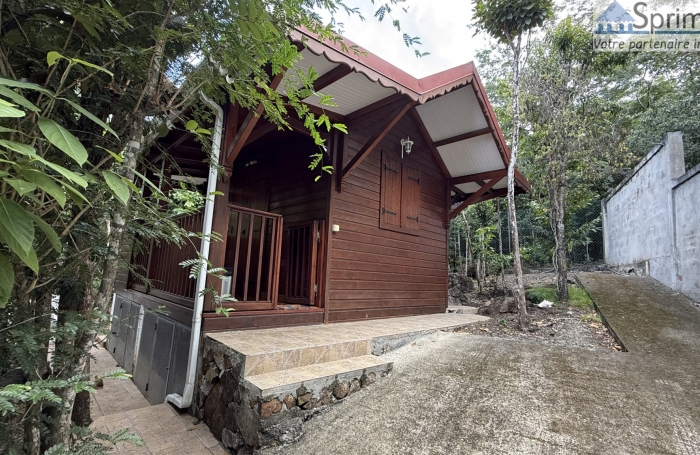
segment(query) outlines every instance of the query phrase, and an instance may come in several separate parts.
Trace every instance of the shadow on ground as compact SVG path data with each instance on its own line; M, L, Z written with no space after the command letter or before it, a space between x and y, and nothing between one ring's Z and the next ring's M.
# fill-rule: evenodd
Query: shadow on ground
M304 438L295 445L265 450L264 454L474 454L699 454L700 447L700 312L686 299L650 279L598 274L583 274L580 278L613 330L622 340L629 352L602 352L456 333L437 333L388 355L394 358L395 368L392 377L358 393L309 423Z

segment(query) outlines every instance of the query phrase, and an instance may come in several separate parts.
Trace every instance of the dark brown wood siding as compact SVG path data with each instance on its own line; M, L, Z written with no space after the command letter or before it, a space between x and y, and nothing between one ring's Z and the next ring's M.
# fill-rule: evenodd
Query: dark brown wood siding
M341 192L334 195L331 210L331 223L340 225L340 231L333 234L330 242L329 291L329 321L335 321L444 312L447 300L447 232L445 227L446 189L445 179L427 146L420 136L418 128L410 116L404 116L382 141L343 182ZM420 184L407 190L406 198L419 198L418 227L417 232L400 232L380 228L382 155L408 170L403 178L417 184L407 177L420 178ZM347 164L381 124L369 124L350 130L345 142L343 165ZM400 154L400 140L408 136L414 141L413 151L402 160Z

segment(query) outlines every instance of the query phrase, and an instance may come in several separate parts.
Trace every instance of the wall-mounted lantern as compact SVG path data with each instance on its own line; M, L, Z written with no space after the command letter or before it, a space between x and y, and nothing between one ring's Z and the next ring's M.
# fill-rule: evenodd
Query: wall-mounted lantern
M402 158L403 160L404 150L407 156L411 151L412 150L412 146L414 142L410 140L410 137L407 137L407 139L401 139L400 144L401 142L401 146Z

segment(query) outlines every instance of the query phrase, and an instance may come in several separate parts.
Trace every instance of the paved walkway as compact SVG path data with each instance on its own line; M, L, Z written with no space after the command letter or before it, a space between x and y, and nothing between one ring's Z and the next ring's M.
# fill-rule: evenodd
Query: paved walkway
M655 361L662 361L670 366L687 366L700 367L700 311L682 294L676 293L654 279L620 275L587 273L578 276L603 315L606 321L629 352L636 354L646 354L654 357Z
M395 361L393 376L346 399L343 403L309 422L305 437L295 445L268 450L263 454L344 454L589 454L700 454L700 313L689 301L650 279L587 273L580 278L629 352L601 352L455 333L437 333L387 355Z
M91 404L91 411L94 421L92 425L93 430L105 433L111 433L124 428L129 428L130 432L141 436L145 446L137 447L129 443L119 443L115 453L134 455L188 454L197 455L227 454L210 432L207 426L185 413L178 412L169 403L151 406L131 380L105 380L102 388L92 395ZM95 348L92 353L97 362L91 364L91 374L95 375L119 368L112 356L103 348Z

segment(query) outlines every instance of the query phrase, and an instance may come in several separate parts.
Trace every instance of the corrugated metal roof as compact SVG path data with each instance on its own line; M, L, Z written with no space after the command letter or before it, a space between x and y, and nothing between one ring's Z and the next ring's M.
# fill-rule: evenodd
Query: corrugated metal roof
M438 147L438 151L452 177L458 177L505 168L492 134L480 136L473 138Z
M363 75L358 73L351 73L338 81L321 90L324 95L333 95L333 101L339 105L335 107L322 106L319 102L319 98L315 96L307 98L304 101L309 104L325 108L342 115L347 115L395 93L396 91L373 82Z
M437 141L457 136L457 135L481 129L486 128L488 125L471 86L467 86L432 100L422 105L416 107L433 141Z

